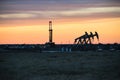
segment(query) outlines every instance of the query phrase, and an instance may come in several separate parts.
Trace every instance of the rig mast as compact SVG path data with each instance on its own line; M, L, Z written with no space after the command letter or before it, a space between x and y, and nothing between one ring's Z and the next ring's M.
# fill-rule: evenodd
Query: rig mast
M49 21L49 43L52 43L52 30L53 32L52 27L52 21Z
M46 42L46 46L48 46L52 47L56 44L53 42L53 32L52 25L52 21L49 21L49 42Z

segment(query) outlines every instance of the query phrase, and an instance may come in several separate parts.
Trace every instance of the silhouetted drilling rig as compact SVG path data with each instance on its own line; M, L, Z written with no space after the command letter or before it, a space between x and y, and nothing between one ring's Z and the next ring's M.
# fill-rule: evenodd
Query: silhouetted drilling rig
M49 42L46 42L45 45L48 46L52 47L56 44L53 42L53 32L52 25L52 21L49 21Z

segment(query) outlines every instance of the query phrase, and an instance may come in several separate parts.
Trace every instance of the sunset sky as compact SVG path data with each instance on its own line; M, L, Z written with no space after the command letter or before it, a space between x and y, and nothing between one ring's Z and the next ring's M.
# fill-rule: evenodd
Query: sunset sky
M52 21L53 25L53 41L58 44L73 43L75 38L80 36L84 34L85 31L94 33L96 30L99 34L100 38L100 43L120 43L120 0L0 0L0 44L43 44L47 42L48 42L48 36L49 21ZM94 43L98 43L96 39L96 37Z

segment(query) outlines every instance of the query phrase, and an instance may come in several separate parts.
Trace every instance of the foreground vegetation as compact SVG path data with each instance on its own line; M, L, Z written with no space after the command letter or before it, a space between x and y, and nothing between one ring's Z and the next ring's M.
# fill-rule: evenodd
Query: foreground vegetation
M119 76L120 74L120 53L116 51L114 52L105 51L101 52L88 51L86 52L82 52L64 53L49 53L27 52L29 53L25 52L4 53L0 53L0 80L120 80Z

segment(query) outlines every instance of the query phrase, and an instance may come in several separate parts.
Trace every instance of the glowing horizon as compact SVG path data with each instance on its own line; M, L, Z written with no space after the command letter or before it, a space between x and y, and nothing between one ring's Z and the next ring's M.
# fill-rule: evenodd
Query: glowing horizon
M110 0L109 2L106 0L96 1L98 0L87 0L83 1L77 0L78 1L68 0L65 1L61 0L62 1L53 0L49 1L49 0L42 1L34 0L26 1L20 0L22 1L12 0L10 1L8 0L4 1L1 1L0 10L0 36L0 44L43 44L47 42L48 42L48 33L49 24L48 26L50 19L53 23L53 41L57 44L64 44L73 43L75 38L80 36L84 34L85 31L94 33L96 31L99 33L100 39L99 43L120 43L120 6L119 1L115 0L114 1ZM96 39L94 43L98 43Z

